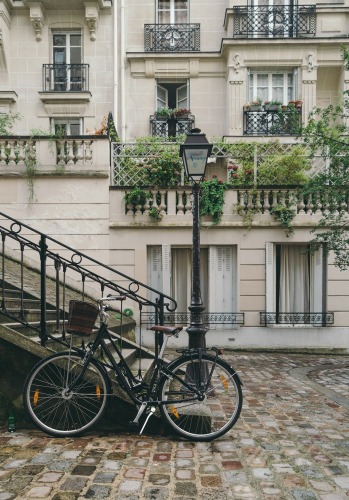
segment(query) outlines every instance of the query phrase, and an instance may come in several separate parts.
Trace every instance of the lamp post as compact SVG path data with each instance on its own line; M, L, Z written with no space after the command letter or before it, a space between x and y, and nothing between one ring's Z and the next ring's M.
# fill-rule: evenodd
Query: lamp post
M186 175L188 179L192 181L192 194L193 198L192 203L193 222L192 241L192 281L191 302L189 307L190 315L190 325L187 330L189 337L189 348L194 348L205 347L205 336L207 329L203 322L203 312L205 308L202 301L200 277L200 183L204 177L208 157L211 153L213 145L208 143L205 134L201 133L201 129L193 129L187 136L185 142L180 147L180 157L182 158Z

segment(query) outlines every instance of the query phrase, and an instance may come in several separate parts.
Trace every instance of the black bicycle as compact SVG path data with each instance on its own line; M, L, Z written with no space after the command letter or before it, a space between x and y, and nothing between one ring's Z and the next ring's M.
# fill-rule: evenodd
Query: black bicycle
M108 296L100 300L97 307L93 304L80 301L71 301L67 332L82 336L90 335L98 315L100 316L100 326L95 336L88 343L82 342L82 347L75 347L72 340L69 351L51 355L37 363L26 378L23 392L24 404L33 422L46 433L60 437L79 435L88 430L101 418L106 409L108 400L112 395L112 385L109 373L113 373L117 382L137 407L137 415L130 425L135 428L139 426L141 417L147 415L140 432L141 434L150 417L159 409L164 420L182 437L195 441L209 441L226 433L238 420L242 406L242 384L237 373L227 362L220 358L218 349L182 349L178 358L167 364L164 360L164 353L169 336L178 336L182 326L153 326L149 329L155 332L157 345L161 335L160 348L155 350L154 369L148 382L139 375L134 375L124 359L121 347L108 330L107 300L124 300L124 296Z

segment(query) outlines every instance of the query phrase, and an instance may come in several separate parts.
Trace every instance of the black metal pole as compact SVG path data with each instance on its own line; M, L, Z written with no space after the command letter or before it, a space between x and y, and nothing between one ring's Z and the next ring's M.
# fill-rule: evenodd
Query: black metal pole
M202 301L200 277L200 185L197 183L193 183L193 196L192 211L193 215L192 254L192 288L191 303L189 307L190 315L190 325L187 329L189 337L189 348L206 348L206 341L205 336L207 329L203 322L203 312L205 308Z

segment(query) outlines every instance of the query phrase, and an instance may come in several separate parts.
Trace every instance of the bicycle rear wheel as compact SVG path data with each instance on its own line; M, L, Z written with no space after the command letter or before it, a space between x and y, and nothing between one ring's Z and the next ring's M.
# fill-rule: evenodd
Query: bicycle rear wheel
M239 417L242 406L242 392L239 378L233 369L222 359L207 355L202 355L201 359L196 355L188 355L177 359L166 368L172 372L171 377L165 376L159 382L159 399L163 402L160 406L161 414L167 422L179 435L194 441L208 441L216 438L227 432L236 422Z
M83 356L75 353L65 352L50 356L40 361L32 370L25 381L23 393L24 405L34 423L46 433L60 437L77 435L90 429L102 415L106 407L108 396L110 392L110 382L103 368L93 358L83 373ZM68 393L66 389L74 383L72 390Z

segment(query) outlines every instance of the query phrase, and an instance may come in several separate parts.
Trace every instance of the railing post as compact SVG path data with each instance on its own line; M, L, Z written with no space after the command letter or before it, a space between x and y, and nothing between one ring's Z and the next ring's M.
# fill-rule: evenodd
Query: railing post
M47 339L46 314L46 254L47 250L46 237L45 235L41 234L40 243L39 242L40 252L40 265L41 287L41 309L40 332L39 337L40 335L41 343L44 346Z

